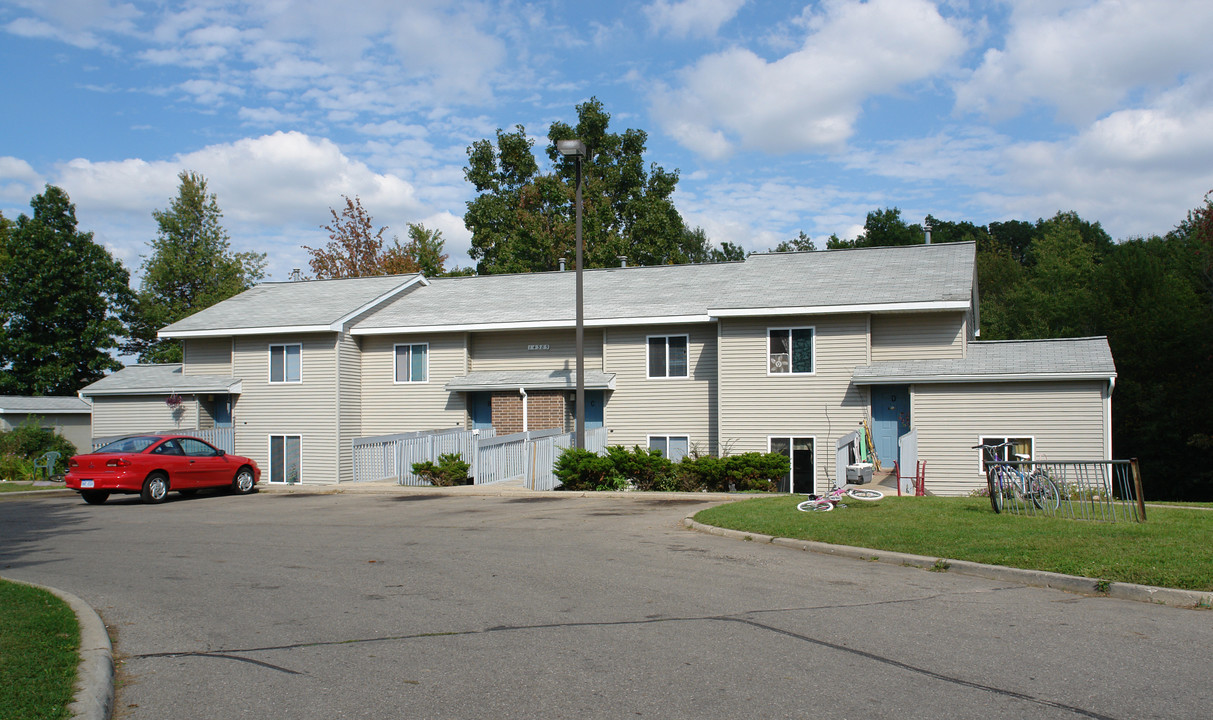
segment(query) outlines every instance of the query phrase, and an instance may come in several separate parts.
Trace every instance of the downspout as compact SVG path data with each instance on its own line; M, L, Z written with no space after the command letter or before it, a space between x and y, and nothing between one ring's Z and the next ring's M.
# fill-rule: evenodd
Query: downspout
M523 432L529 432L527 400L528 396L524 388L520 386L519 391L521 396L522 406L522 428Z
M1105 440L1108 451L1108 460L1115 458L1112 451L1112 431L1111 402L1112 396L1115 386L1115 376L1109 378L1107 397L1105 401Z

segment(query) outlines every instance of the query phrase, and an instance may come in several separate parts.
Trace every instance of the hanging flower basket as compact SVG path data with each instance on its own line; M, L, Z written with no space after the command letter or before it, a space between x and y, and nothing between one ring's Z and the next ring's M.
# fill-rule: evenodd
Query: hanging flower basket
M179 407L183 401L181 397L175 393L168 395L165 401L167 406L172 409Z

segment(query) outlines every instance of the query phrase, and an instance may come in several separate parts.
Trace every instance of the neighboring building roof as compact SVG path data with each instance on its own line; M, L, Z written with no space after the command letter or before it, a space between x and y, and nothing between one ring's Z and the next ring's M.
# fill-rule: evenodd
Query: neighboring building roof
M540 371L496 371L474 372L453 378L444 386L448 392L465 391L471 392L480 391L502 390L517 391L520 387L529 390L576 390L575 374L572 370ZM586 371L584 388L594 390L615 389L615 374L596 371Z
M161 329L158 336L166 338L205 337L292 332L334 332L342 329L342 325L401 293L428 282L420 275L403 275L261 284Z
M149 364L128 366L87 386L80 391L81 396L182 394L241 393L242 380L229 376L197 375L182 375L182 364Z
M911 360L878 362L855 368L851 378L856 385L896 383L926 383L1097 379L1110 380L1117 376L1112 356L1106 337L1011 341L969 342L966 357L962 359Z
M755 255L742 262L709 264L596 269L583 272L585 325L589 327L667 323L709 322L718 317L744 315L810 314L832 312L890 312L902 310L965 310L973 303L975 246L972 242L945 244ZM356 324L351 332L356 335L413 332L552 327L572 327L575 323L575 271L433 279L427 287L398 297Z
M91 405L77 397L43 396L0 396L0 414L56 414L91 413Z

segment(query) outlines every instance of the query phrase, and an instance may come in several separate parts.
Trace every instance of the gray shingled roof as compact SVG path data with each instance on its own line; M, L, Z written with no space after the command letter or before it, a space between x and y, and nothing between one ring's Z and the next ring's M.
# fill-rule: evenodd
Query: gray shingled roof
M181 394L219 393L240 393L241 379L228 376L196 375L182 375L182 364L152 364L128 366L89 385L80 391L83 396L147 394L166 394L174 392Z
M1064 339L972 342L968 344L967 358L957 359L916 360L879 362L855 368L851 379L858 385L917 382L959 382L1055 379L1109 379L1117 376L1107 337Z
M0 413L54 413L58 414L67 413L91 413L91 406L77 397L25 396L0 396Z
M700 317L706 321L713 310L825 307L944 302L967 303L972 299L975 247L971 242L935 245L754 255L743 262L713 264L596 269L584 271L585 317L588 324L603 324L616 319ZM575 272L560 272L433 279L429 286L399 297L355 325L355 334L410 328L507 324L571 324L575 319Z
M574 372L570 370L541 371L490 371L474 372L452 378L444 387L448 392L463 391L516 390L520 387L530 390L576 390ZM585 371L585 388L590 389L614 389L615 374L596 371Z
M228 331L271 330L277 328L326 328L356 311L418 280L419 275L404 275L330 280L318 280L280 283L262 283L238 295L163 328L160 332L161 337L178 337L189 334Z

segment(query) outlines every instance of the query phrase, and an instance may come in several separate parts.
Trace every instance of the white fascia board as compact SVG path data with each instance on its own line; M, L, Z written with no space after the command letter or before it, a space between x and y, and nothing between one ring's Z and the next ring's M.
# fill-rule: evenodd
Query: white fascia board
M329 327L334 331L341 331L344 325L352 319L365 312L395 297L411 287L419 283L424 287L430 285L429 281L422 275L417 275L413 279L366 303L362 306L341 317Z
M308 325L306 326L279 326L248 328L235 328L177 331L167 334L162 331L158 332L158 337L164 339L180 339L264 335L311 333L338 332L340 328L335 328L331 325Z
M49 415L74 414L87 414L91 413L91 408L79 409L45 409L41 410L8 408L0 407L0 414L26 414L42 416Z
M82 399L89 397L161 395L175 393L189 395L218 394L226 393L231 394L242 394L242 380L236 380L228 386L209 388L173 388L167 387L147 388L106 389L89 391L87 396L81 395Z
M544 321L524 321L501 323L492 322L463 324L413 326L399 326L376 328L355 328L350 331L351 335L413 334L439 332L462 332L531 329L569 329L577 327L575 319L563 319ZM607 318L584 320L584 327L590 328L624 326L682 324L709 323L714 322L714 318L709 315L684 315L682 316L662 316L631 318Z
M877 377L852 377L852 382L857 385L896 384L918 383L927 384L949 384L995 382L1018 382L1084 380L1097 380L1106 381L1115 378L1116 374L1098 373L1033 373L1029 374L918 375L893 375Z
M925 311L963 311L971 307L968 301L926 301L907 303L886 303L858 305L808 306L793 307L785 306L776 307L730 308L709 309L709 315L714 318L736 317L797 315L815 315L853 313L883 313Z

